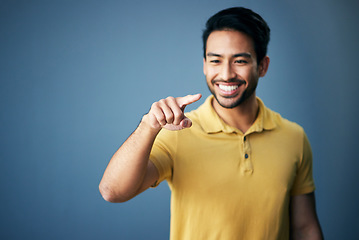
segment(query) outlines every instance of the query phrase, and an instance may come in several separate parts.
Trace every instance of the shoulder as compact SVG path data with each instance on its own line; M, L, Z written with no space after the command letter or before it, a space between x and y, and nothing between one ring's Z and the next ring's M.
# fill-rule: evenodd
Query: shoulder
M276 126L276 127L268 132L272 132L271 136L273 141L279 143L282 149L284 149L288 152L295 153L295 155L300 162L303 158L303 154L307 154L309 156L311 151L310 144L304 129L301 125L293 121L283 117L279 113L274 111L267 108L268 113L271 115L272 119Z
M271 125L276 127L273 128L274 132L275 132L279 134L286 139L291 139L295 140L303 139L304 136L305 138L305 132L302 126L296 122L288 119L282 116L281 114L266 107L265 108L265 118L264 122L268 122L273 124Z
M190 129L199 131L208 132L213 128L213 125L217 125L218 119L216 118L218 118L213 108L211 102L213 97L209 96L202 105L201 105L196 109L189 112L184 113L192 122L193 123L191 128Z
M203 120L202 118L206 118L210 113L211 115L212 106L211 102L213 97L211 96L210 96L206 98L206 99L198 108L193 110L189 112L186 112L185 115L190 118L194 120L198 120L202 119Z

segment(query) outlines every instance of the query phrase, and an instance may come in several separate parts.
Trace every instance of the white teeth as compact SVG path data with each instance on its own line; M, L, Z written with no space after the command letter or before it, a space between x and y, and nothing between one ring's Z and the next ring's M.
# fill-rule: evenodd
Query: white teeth
M227 92L232 91L238 88L238 85L233 85L227 86L229 85L223 85L219 84L219 88L222 90L227 91Z

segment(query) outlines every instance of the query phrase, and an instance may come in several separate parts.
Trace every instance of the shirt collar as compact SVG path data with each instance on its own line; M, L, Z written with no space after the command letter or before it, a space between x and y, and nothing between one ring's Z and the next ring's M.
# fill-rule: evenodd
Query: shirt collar
M206 101L198 108L199 117L203 130L209 134L217 133L221 132L228 133L240 133L242 134L240 130L225 123L218 115L213 108L212 103L214 96L212 95L207 97ZM265 106L261 99L257 97L259 108L259 112L257 117L255 121L251 127L246 131L245 135L255 132L260 132L264 130L269 130L274 129L277 125L274 118L274 112L273 112Z

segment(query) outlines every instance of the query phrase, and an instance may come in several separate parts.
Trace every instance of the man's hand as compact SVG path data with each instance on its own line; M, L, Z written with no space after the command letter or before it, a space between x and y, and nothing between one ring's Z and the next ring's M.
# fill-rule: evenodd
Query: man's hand
M173 131L178 130L191 127L192 123L191 120L184 115L184 110L186 106L197 101L201 98L202 94L198 94L194 95L188 95L184 97L179 97L175 98L173 97L168 97L152 104L151 108L148 114L143 117L142 121L148 124L153 130L160 131L162 127Z
M144 116L139 126L122 145L113 156L106 169L99 187L102 195L107 201L114 202L125 202L150 187L158 180L159 176L158 170L155 166L149 159L150 154L153 144L158 133L163 127L172 130L178 130L192 126L192 121L184 116L184 108L188 105L197 101L201 98L201 94L195 94L177 98L169 97L153 104L148 114Z

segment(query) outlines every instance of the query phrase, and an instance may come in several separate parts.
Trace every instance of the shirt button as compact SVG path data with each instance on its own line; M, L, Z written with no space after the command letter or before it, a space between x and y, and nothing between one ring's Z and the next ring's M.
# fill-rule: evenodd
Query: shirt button
M244 136L244 141L246 141L246 136Z
M245 154L245 159L247 159L249 157L248 154Z

